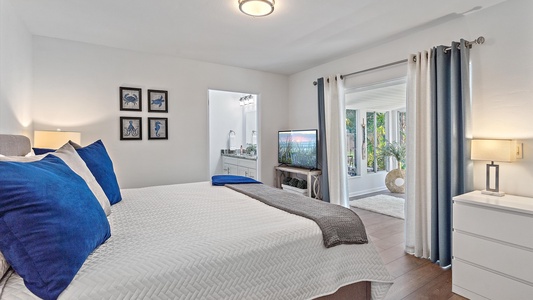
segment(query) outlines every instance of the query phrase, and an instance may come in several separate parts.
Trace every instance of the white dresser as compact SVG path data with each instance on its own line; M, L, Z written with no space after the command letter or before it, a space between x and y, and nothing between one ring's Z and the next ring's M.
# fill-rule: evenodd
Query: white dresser
M502 197L483 195L477 191L453 197L453 249L452 272L453 292L471 299L503 299L508 300L533 299L533 198L520 197L509 195Z

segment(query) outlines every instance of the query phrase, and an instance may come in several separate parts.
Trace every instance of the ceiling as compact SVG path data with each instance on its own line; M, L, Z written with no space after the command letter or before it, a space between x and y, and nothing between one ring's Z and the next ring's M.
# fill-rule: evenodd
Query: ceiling
M406 108L406 84L405 79L397 80L391 81L356 89L347 90L345 96L345 104L347 109L361 109L375 111L380 111L401 110Z
M282 74L292 74L358 51L434 25L501 2L506 0L276 0L275 10L271 16L256 18L247 16L238 11L238 0L30 0L8 0L32 34L149 53L171 55L179 57Z

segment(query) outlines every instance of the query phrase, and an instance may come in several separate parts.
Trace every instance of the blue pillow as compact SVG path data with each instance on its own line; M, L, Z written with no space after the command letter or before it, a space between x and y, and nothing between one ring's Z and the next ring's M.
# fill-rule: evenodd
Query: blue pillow
M212 177L212 185L215 186L223 186L226 184L243 184L258 183L260 184L261 182L255 180L249 177L234 175L215 175L213 176Z
M56 149L40 148L32 148L34 151L35 155L40 155L56 151Z
M110 227L105 214L97 200L83 179L75 173L57 156L48 156L39 161L23 163L19 162L0 162L0 250L14 270L22 277L27 288L36 295L44 299L56 299L59 295L70 283L90 253L110 237Z
M113 164L101 140L99 140L85 147L76 149L76 150L85 163L104 191L109 200L111 205L115 204L121 201L122 199L117 179L113 168Z

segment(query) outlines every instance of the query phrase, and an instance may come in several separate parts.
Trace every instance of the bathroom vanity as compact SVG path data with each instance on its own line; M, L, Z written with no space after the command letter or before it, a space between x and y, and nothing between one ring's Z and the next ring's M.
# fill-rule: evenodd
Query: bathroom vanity
M257 179L257 156L246 155L230 154L222 154L223 174L237 175L244 176L252 178Z

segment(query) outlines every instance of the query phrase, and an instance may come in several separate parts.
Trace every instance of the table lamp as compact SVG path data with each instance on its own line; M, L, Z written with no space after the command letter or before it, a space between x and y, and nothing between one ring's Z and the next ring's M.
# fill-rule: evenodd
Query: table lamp
M516 141L512 140L477 139L472 140L471 149L471 160L478 160L491 161L491 163L486 165L486 189L481 193L496 196L503 196L506 194L499 191L499 165L493 163L496 161L499 162L512 162L516 160ZM493 181L491 178L492 171L494 175Z
M78 132L58 131L34 131L34 147L38 148L57 149L62 146L70 140L75 143L80 144L81 138L81 134L82 133Z

